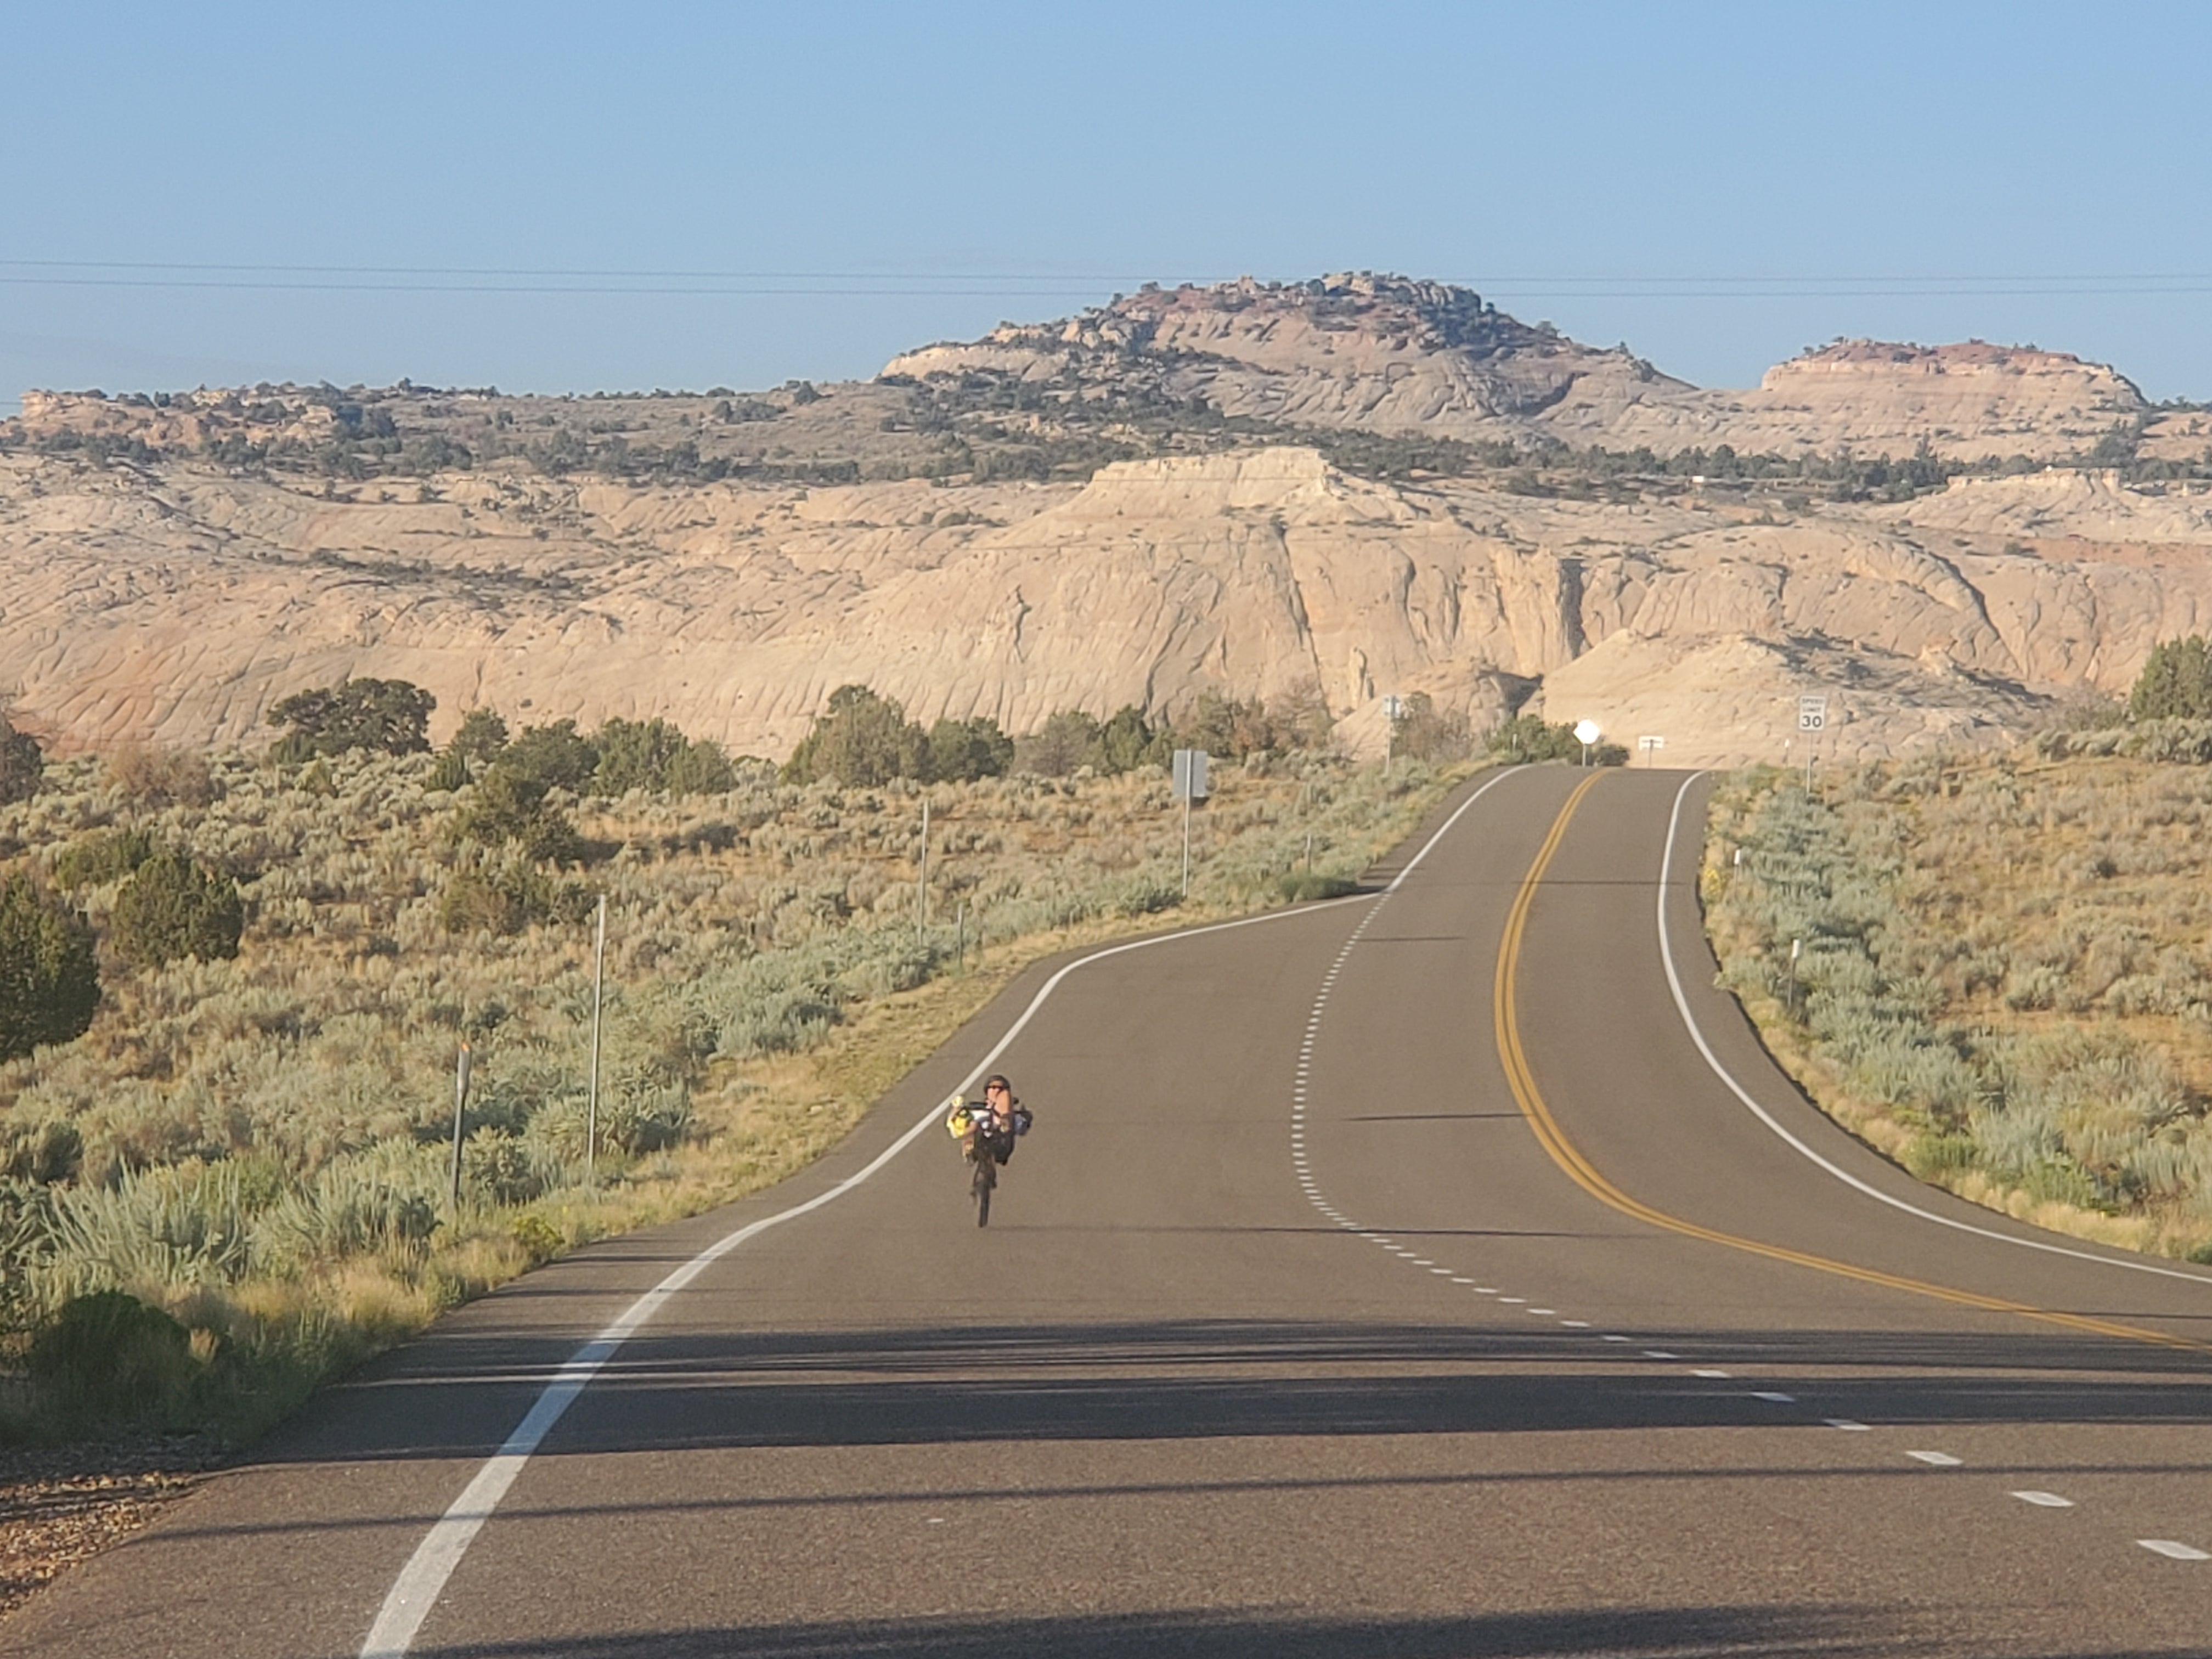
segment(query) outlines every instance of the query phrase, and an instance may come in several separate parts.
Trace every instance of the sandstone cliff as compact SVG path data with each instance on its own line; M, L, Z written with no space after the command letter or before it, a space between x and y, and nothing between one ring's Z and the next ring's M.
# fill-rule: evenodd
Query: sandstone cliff
M2119 374L2057 354L1977 344L1925 349L1844 343L1779 366L1748 392L1700 392L1620 351L1594 351L1446 286L1352 275L1301 284L1146 290L1072 319L908 354L871 384L558 398L423 388L270 387L143 398L35 394L0 432L0 696L58 745L249 739L278 697L350 673L404 677L437 694L439 733L481 705L522 720L662 715L744 752L787 754L836 685L868 682L923 718L984 714L1022 732L1060 708L1174 709L1207 689L1251 697L1316 684L1353 746L1380 742L1382 696L1421 690L1486 724L1528 696L1552 718L1593 717L1620 739L1662 736L1668 763L1782 757L1802 691L1836 700L1824 753L1881 753L1942 734L2021 731L2057 696L2124 690L2155 640L2212 626L2212 433L2197 410L2150 410ZM1649 457L1628 469L1558 444L1779 455L1765 473L1692 478ZM1950 458L1880 485L1788 458L1925 448ZM2129 470L2081 463L2118 445Z

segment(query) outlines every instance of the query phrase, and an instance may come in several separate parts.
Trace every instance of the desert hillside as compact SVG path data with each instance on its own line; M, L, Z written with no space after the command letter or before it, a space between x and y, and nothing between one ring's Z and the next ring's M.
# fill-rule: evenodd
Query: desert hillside
M1836 698L1829 752L1883 754L1938 736L2024 729L2055 696L2124 690L2157 639L2212 627L2212 478L2199 412L2153 409L2113 370L2028 349L1838 345L1778 367L1756 390L1701 392L1621 351L1595 351L1440 284L1351 276L1305 284L1144 290L1070 320L908 353L873 382L616 398L543 398L416 388L276 387L140 398L35 393L0 431L0 688L24 723L65 750L142 737L187 744L251 735L276 698L350 672L413 679L438 695L440 732L483 704L523 718L664 715L742 752L785 754L836 685L865 681L920 716L988 714L1018 732L1061 708L1172 709L1208 688L1248 697L1317 684L1354 746L1377 740L1381 696L1422 690L1486 722L1528 697L1553 719L1593 716L1621 741L1662 735L1668 762L1780 756L1804 690Z

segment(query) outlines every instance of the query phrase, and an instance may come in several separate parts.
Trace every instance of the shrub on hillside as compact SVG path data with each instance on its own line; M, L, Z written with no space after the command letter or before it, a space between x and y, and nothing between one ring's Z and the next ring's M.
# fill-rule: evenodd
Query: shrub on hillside
M19 730L3 715L0 715L0 805L27 799L37 793L43 779L44 757L42 747L31 734Z
M1465 759L1473 752L1474 740L1467 715L1438 709L1429 693L1417 691L1403 700L1398 717L1392 722L1390 745L1393 755L1439 763Z
M360 750L392 754L428 752L428 720L436 704L433 694L404 681L364 678L343 680L335 686L301 691L278 702L268 711L267 722L287 729L271 752L281 761L291 762Z
M2202 635L2191 635L2183 639L2160 642L2154 647L2131 692L2129 702L2129 716L2138 720L2178 718L2193 720L2212 719L2212 647Z
M1103 725L1095 717L1079 710L1062 710L1049 716L1037 732L1022 739L1017 749L1022 770L1048 777L1066 777L1085 765L1097 766L1102 750Z
M43 898L20 872L0 884L0 1060L27 1054L38 1046L67 1042L82 1034L89 1025L100 997L93 933L82 913Z
M584 845L568 816L549 800L553 784L503 757L486 771L471 796L456 812L450 832L455 840L490 849L514 845L532 862L569 863L581 859Z
M512 936L533 924L549 921L579 922L591 913L595 900L579 883L565 881L538 867L538 862L526 851L501 858L477 857L465 861L448 879L437 907L440 925L449 933L464 935L481 932Z
M599 754L594 744L578 732L574 720L562 720L544 726L528 727L496 752L496 763L518 776L550 788L559 787L580 793L590 787L599 763Z
M54 882L66 890L103 884L130 876L161 848L155 836L144 829L115 830L100 830L77 837L64 848L53 862Z
M927 751L927 773L932 781L963 783L1001 775L1009 770L1014 760L1015 745L994 720L983 715L963 720L940 719L929 729Z
M160 852L143 861L118 892L111 920L112 937L118 952L134 965L154 968L187 956L205 961L235 957L243 926L243 904L235 882L176 852Z
M678 793L719 793L731 787L734 774L720 746L708 740L690 740L673 725L658 718L642 723L611 718L591 739L599 757L592 781L596 793L616 797L635 788Z
M127 744L111 753L103 767L107 781L133 804L143 808L157 809L177 805L204 807L214 799L216 791L214 777L204 756L145 744Z
M847 684L833 692L823 712L782 770L785 781L801 784L823 780L869 787L898 778L919 778L927 775L930 740L919 725L907 720L903 706L860 684Z

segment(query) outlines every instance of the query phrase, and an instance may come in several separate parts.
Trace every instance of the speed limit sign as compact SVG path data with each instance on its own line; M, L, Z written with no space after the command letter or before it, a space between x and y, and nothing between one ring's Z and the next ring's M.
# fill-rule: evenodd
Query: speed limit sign
M1826 722L1827 700L1824 696L1805 696L1798 699L1798 728L1801 732L1817 732L1824 730Z

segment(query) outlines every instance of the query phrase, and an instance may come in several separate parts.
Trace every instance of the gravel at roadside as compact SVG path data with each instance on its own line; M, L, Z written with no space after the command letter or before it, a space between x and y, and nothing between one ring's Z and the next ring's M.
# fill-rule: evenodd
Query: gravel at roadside
M218 1460L213 1447L198 1439L153 1440L120 1444L89 1444L0 1451L0 1616L11 1612L68 1568L118 1541L154 1520L163 1505L191 1488Z

